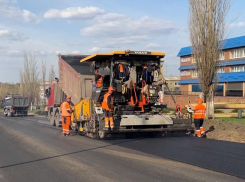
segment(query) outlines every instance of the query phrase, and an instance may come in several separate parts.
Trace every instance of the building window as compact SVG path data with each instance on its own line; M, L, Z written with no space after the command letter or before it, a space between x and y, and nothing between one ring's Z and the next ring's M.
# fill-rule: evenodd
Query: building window
M223 85L219 85L218 83L217 88L215 92L215 96L223 96L224 85L223 87Z
M197 70L193 70L193 77L196 78L198 77L198 73Z
M175 81L175 87L180 87L179 82L176 83Z
M232 66L231 68L231 72L244 72L245 70L245 66Z
M219 60L224 60L224 52L222 50L219 54Z
M222 67L218 69L217 73L225 73L225 69L226 68Z
M245 57L245 48L241 48L239 49L235 49L231 50L231 55L232 59Z
M192 56L192 63L196 63L196 61L194 56Z
M241 97L243 94L243 83L239 82L235 83L227 83L226 96L237 96Z
M202 92L200 86L198 85L192 85L192 92Z

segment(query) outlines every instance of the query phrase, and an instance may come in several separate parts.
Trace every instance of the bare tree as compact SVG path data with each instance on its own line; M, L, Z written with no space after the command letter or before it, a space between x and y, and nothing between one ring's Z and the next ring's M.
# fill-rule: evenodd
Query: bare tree
M230 7L230 0L189 0L189 9L190 13L189 20L189 27L190 39L194 56L196 63L196 69L198 73L198 77L200 82L200 86L204 96L207 106L207 118L214 118L214 106L213 99L216 86L214 85L216 84L214 80L217 80L217 73L219 65L219 55L221 51L222 46L225 32L225 19L227 14Z
M49 75L49 81L51 85L54 80L55 80L55 76L54 65L52 65L50 66Z
M0 101L4 99L7 94L19 94L20 92L20 85L18 84L4 83L0 85Z
M42 83L44 95L43 100L43 104L46 105L45 91L46 87L46 61L45 63L42 59Z
M24 69L20 70L20 82L21 92L23 96L28 96L31 103L36 103L37 104L39 100L39 91L40 89L39 74L37 66L37 61L35 55L36 54L28 53L30 54L24 53L23 60L23 68Z

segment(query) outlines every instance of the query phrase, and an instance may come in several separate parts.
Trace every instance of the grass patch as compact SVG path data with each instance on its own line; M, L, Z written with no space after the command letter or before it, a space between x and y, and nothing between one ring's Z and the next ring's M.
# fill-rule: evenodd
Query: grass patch
M46 115L46 111L39 111L41 110L34 112L35 114L40 115Z
M234 109L230 112L233 113L238 113L238 109Z
M229 123L241 123L245 124L245 117L240 118L242 119L238 118L218 118L217 120L222 122Z
M175 111L175 108L166 108L170 111Z
M216 109L215 108L214 113L224 113L223 110Z
M32 110L34 111L28 110L29 115L30 114L35 114L40 115L44 115L47 113L43 110L45 109L39 109L35 110Z

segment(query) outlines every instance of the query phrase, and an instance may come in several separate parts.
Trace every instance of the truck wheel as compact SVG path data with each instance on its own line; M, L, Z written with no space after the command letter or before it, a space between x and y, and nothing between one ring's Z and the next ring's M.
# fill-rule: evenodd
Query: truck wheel
M55 120L53 115L53 111L50 115L50 124L53 126L55 126Z
M10 110L8 110L7 115L9 117L13 116L12 115Z
M60 126L60 117L58 112L56 112L54 117L54 121L57 128L58 127Z
M4 110L4 116L7 117L8 113Z

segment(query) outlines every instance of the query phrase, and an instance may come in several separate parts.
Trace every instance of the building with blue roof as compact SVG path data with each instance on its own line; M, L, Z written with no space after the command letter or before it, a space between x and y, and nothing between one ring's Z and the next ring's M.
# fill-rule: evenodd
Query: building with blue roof
M245 96L245 36L240 36L242 37L237 37L224 40L224 43L222 47L222 51L219 57L219 63L220 67L218 71L218 86L216 94L224 96ZM186 92L197 93L201 92L199 85L199 81L197 77L197 73L195 69L195 60L193 56L192 47L182 47L177 56L180 57L180 68L179 66L180 74L181 79L179 83L181 86L181 92Z

